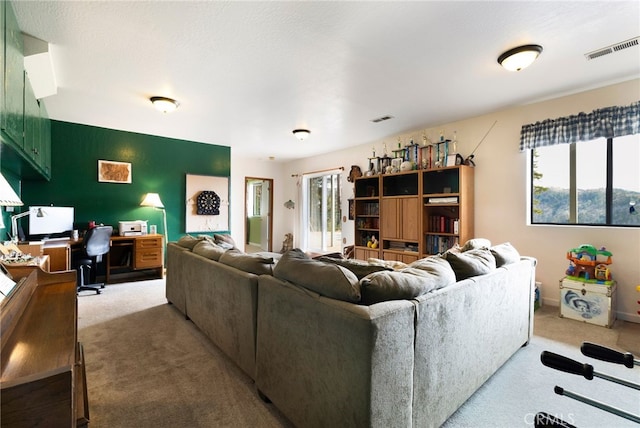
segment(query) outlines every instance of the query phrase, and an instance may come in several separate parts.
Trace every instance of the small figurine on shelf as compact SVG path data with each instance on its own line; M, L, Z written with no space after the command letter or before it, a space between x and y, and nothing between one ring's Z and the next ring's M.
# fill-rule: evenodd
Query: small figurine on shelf
M367 247L374 249L377 249L379 244L375 236L373 234L367 242Z

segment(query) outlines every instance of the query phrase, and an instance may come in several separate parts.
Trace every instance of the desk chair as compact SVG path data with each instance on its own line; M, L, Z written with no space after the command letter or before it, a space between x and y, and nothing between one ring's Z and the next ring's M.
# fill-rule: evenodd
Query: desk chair
M97 295L101 293L100 289L105 287L105 283L96 283L96 276L97 264L102 261L102 257L108 253L110 248L110 240L113 230L113 226L97 226L88 230L83 240L83 254L78 261L78 282L77 291L96 291ZM90 271L90 279L91 283L87 283L86 271ZM93 271L90 270L94 267Z

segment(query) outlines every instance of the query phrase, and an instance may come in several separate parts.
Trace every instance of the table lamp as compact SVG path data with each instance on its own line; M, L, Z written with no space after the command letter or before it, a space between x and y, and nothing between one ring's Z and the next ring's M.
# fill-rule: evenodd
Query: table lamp
M0 172L0 206L22 206L23 203L8 182ZM0 228L5 228L4 224L3 219L0 213ZM13 234L10 238L14 239ZM12 221L13 223L13 216Z
M143 199L140 205L145 206L152 207L163 212L163 221L165 241L165 246L168 242L168 236L166 216L166 212L163 204L160 198L158 193L147 193Z

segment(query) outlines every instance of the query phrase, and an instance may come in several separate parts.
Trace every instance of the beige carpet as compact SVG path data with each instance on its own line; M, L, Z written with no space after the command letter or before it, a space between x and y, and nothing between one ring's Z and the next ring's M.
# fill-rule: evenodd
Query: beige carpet
M262 402L257 396L253 382L200 333L194 325L165 301L163 279L109 285L100 296L85 291L79 295L79 340L84 343L90 404L91 428L142 427L290 427L289 423L272 405ZM529 346L521 349L475 394L445 423L445 427L531 427L534 413L544 411L559 416L579 427L622 427L638 425L614 415L553 393L554 384L613 405L640 415L640 393L599 379L591 381L542 366L538 358L542 350L550 350L586 362L577 349L584 339L640 355L640 325L618 321L612 330L557 317L557 308L545 307L536 313L535 335ZM598 371L640 382L640 367L632 371L621 366L589 360ZM461 356L473 364L473 350Z

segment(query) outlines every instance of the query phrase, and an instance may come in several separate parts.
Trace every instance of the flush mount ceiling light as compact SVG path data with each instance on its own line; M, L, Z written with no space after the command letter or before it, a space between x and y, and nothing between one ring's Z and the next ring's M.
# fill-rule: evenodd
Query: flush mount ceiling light
M168 113L173 111L180 105L176 100L165 97L155 96L150 98L150 100L155 107L160 111L164 113Z
M310 134L310 131L305 129L296 129L291 132L301 141L305 140Z
M506 69L510 71L519 71L527 67L532 64L543 50L542 46L538 45L524 45L508 50L499 56L497 62L503 66Z

